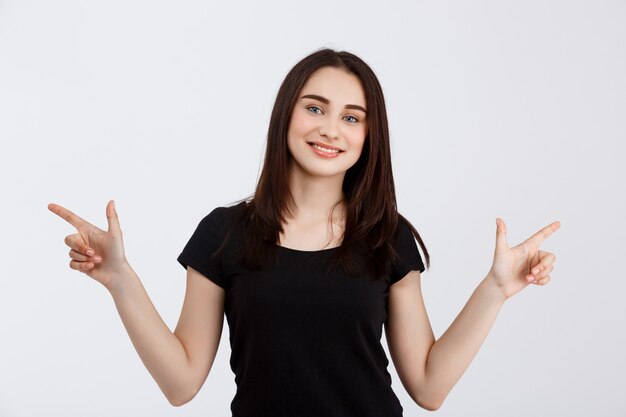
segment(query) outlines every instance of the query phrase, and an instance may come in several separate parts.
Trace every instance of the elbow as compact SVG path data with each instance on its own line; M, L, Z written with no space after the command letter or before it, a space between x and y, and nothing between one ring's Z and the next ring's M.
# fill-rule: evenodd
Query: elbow
M166 395L166 397L168 401L171 405L175 407L179 407L189 402L190 400L186 398L188 397L177 395Z
M168 398L169 403L173 406L175 407L179 407L187 403L187 401L182 401L178 399L172 398Z
M191 401L195 396L197 393L197 391L190 395L189 393L184 394L174 394L166 395L166 397L168 401L171 405L175 407L179 407L184 405Z
M437 403L425 402L418 402L417 404L422 408L428 411L435 411L439 409L441 407L442 403L438 402Z
M436 411L441 407L443 403L445 398L431 398L417 397L415 400L416 404L422 408L428 411Z
M171 405L175 407L179 407L186 404L191 401L192 398L184 397L167 397L168 400Z

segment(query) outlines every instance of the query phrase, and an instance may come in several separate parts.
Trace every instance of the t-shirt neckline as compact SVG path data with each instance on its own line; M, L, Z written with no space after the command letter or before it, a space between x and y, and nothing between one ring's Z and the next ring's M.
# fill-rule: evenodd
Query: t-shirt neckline
M273 244L280 249L296 253L309 254L320 253L329 252L340 248L340 246L337 246L329 248L317 250L303 250L295 249L283 246L277 244Z

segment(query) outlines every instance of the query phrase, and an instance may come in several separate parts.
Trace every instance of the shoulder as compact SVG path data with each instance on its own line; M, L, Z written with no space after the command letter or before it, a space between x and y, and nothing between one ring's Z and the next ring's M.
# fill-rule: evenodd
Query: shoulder
M416 242L415 236L413 232L414 228L408 220L401 215L399 215L395 236L394 249L397 255L392 262L391 279L391 285L403 277L410 271L413 270L425 271L425 267Z
M238 203L228 206L219 206L215 208L202 219L202 222L215 226L221 229L225 227L229 227L241 211L246 207L247 203L246 201L242 201Z
M394 235L396 245L404 243L408 241L414 240L414 236L412 230L412 226L408 220L398 212L398 220L396 228Z
M245 201L241 203L229 206L219 206L214 208L207 214L202 217L197 226L195 234L207 241L211 236L211 240L217 239L216 240L220 241L234 228L235 222L234 223L238 210L245 207Z
M406 256L407 253L412 253L416 244L413 232L412 231L412 226L407 219L398 213L398 218L396 227L392 236L391 243L396 254L401 257Z

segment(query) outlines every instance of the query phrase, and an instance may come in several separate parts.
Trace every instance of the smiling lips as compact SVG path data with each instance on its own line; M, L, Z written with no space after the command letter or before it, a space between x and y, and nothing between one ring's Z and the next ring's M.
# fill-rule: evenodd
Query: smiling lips
M317 154L328 158L332 158L337 157L339 153L344 152L341 149L328 145L317 142L309 142L309 144L312 148Z

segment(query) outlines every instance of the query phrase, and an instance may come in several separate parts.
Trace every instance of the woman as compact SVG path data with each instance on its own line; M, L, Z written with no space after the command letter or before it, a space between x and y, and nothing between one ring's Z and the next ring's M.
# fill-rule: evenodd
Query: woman
M108 232L99 229L62 207L51 203L48 208L75 226L78 232L64 239L70 249L70 267L95 279L109 289L124 324L142 360L170 402L178 407L194 398L209 373L218 348L225 312L230 329L231 361L238 390L230 406L234 416L401 416L403 409L391 387L388 360L380 342L383 323L392 360L405 389L416 403L427 410L437 410L480 348L504 301L530 284L546 285L556 256L538 249L542 241L561 226L555 221L516 247L508 247L504 222L497 218L496 249L491 268L451 327L436 341L431 329L420 290L420 275L425 269L414 239L419 241L428 266L430 257L416 229L397 212L384 97L377 78L367 64L351 53L322 49L301 60L288 74L280 87L270 121L264 166L254 195L231 206L216 208L201 221L177 260L187 269L187 288L181 316L173 334L164 324L126 258L118 218L112 200L107 206Z

